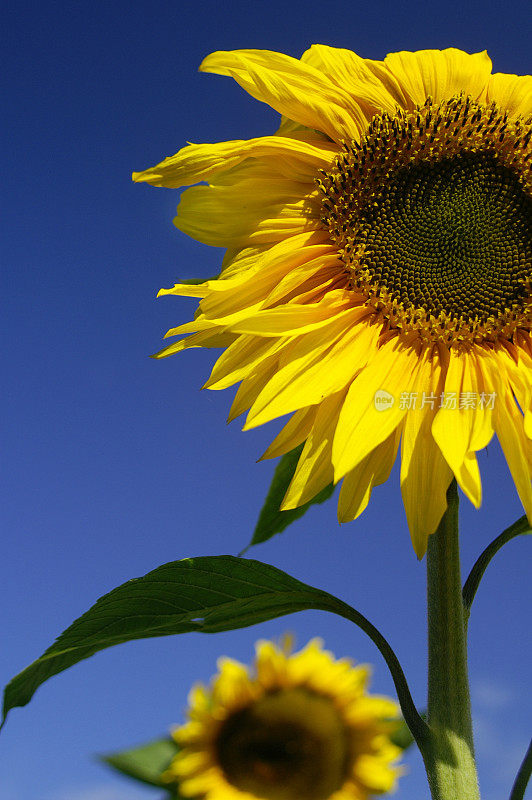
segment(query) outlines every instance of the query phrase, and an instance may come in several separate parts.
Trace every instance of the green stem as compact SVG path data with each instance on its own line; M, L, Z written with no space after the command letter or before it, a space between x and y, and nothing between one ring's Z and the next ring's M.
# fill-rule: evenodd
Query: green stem
M526 789L532 773L532 740L516 777L509 800L523 800Z
M527 534L532 534L532 529L525 515L515 522L515 523L505 530L494 540L485 549L475 563L464 585L462 592L466 623L467 624L473 600L481 580L488 565L499 550L507 543L518 535Z
M448 507L435 534L429 537L427 556L428 616L428 721L430 733L421 747L433 800L480 800L474 752L467 664L466 632L460 572L458 526L458 497L456 483L453 479L447 494Z

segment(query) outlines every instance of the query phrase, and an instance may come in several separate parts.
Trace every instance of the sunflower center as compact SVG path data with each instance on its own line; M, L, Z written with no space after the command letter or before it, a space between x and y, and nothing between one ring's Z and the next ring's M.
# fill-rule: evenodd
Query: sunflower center
M511 122L493 105L485 107L461 96L434 106L430 99L414 112L398 112L394 118L384 113L374 118L363 142L346 144L329 172L323 172L318 182L322 195L322 223L327 226L350 275L350 283L382 317L390 328L409 333L415 330L424 340L454 342L508 339L520 328L532 329L532 230L531 125L518 120Z
M348 758L348 740L340 715L329 698L297 688L277 691L265 695L250 706L235 712L222 724L216 743L218 760L228 782L240 790L268 800L324 800L341 787L346 777Z

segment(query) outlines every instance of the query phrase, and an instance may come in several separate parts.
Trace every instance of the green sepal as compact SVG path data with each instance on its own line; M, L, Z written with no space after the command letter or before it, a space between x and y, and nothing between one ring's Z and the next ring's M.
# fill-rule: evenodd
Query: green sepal
M403 718L397 724L397 726L390 732L389 736L392 743L397 747L403 750L408 749L414 742L414 737Z
M395 723L393 729L389 734L391 742L402 750L407 750L415 741L414 737L403 717L396 721L391 721ZM426 712L422 712L420 716L422 719L426 720Z
M218 279L220 275L218 275L207 278L197 278L181 279L175 282L180 284L187 285L198 285L204 283L208 281L214 281Z
M161 775L168 767L179 750L178 746L174 740L169 737L149 742L143 745L122 751L98 756L98 758L117 771L145 784L166 789L168 791L174 792L172 796L176 796L174 790L170 788L169 784L161 779Z
M280 506L295 472L303 447L303 443L283 456L276 467L273 478L250 543L242 552L244 553L252 546L266 541L276 534L281 532L293 522L304 515L311 505L325 502L333 493L335 486L331 483L305 504L295 509L280 511Z

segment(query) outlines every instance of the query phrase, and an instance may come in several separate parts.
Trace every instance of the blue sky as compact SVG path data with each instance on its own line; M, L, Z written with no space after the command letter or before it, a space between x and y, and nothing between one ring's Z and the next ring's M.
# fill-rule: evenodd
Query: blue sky
M7 124L3 133L4 242L2 255L4 288L3 509L2 646L0 650L0 683L4 683L41 653L69 623L112 587L168 561L192 555L237 553L249 540L275 465L256 461L281 425L276 423L242 434L241 420L225 425L233 392L199 392L213 362L212 353L195 350L158 363L148 358L168 328L190 319L195 302L169 297L155 301L156 291L180 278L216 275L223 252L189 240L172 226L178 193L130 183L131 172L149 167L189 142L255 137L275 130L277 114L248 97L232 80L196 72L202 57L216 49L265 48L298 56L313 42L349 47L365 57L381 58L391 50L457 46L472 52L488 48L496 71L522 74L530 71L526 3L415 3L231 2L70 2L18 3L4 5L2 57ZM146 800L158 793L136 787L101 767L93 756L157 737L182 720L187 692L194 680L209 680L220 653L249 661L255 640L294 630L299 646L318 634L335 653L374 664L374 691L393 694L393 685L379 653L357 628L323 613L306 612L249 629L212 636L196 634L128 644L104 652L49 681L26 708L14 710L0 739L0 794L4 800ZM249 553L314 585L334 592L371 618L397 651L419 706L425 703L425 569L411 550L395 470L389 483L375 492L370 506L359 521L338 527L334 501L316 508L282 535ZM531 656L522 610L530 601L526 540L512 541L489 569L474 604L470 632L470 667L483 800L506 797L527 743L527 681ZM494 536L523 513L496 442L479 456L484 484L484 505L478 513L462 500L464 573ZM419 758L411 751L397 799L424 800L428 795Z

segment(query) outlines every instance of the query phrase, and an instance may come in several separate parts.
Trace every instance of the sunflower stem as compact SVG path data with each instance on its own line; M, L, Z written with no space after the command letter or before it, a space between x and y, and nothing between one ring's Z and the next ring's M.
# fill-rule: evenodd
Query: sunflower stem
M474 752L467 663L466 630L460 572L458 524L458 494L454 479L447 492L447 509L435 534L429 537L427 557L428 619L428 721L430 733L421 746L433 800L480 800Z

